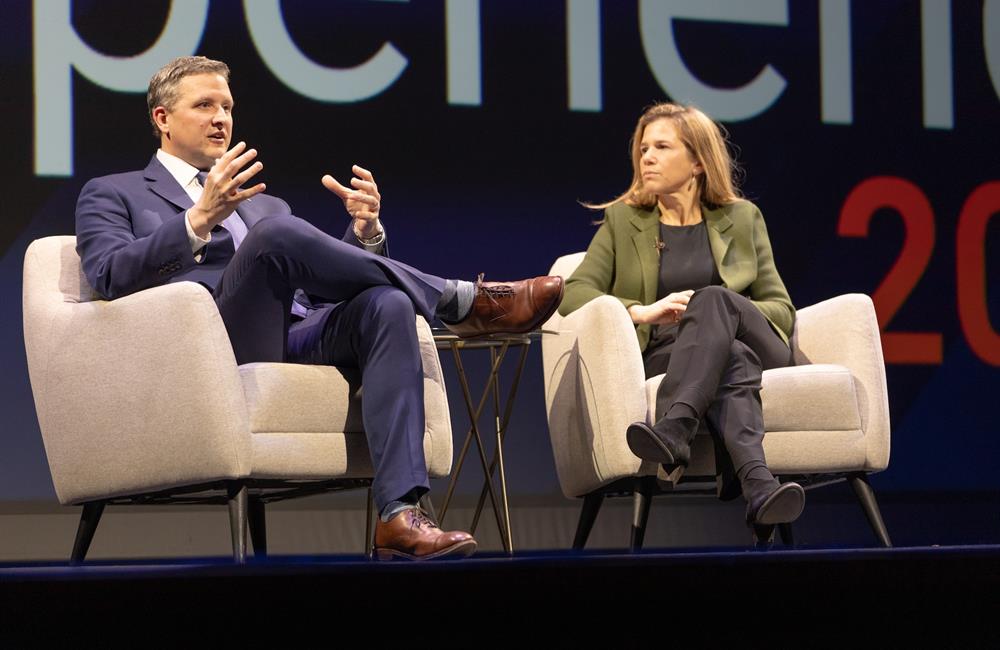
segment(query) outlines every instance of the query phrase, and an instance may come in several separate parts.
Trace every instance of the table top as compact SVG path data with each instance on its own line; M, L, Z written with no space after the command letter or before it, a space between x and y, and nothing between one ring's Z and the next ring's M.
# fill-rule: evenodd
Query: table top
M461 338L445 328L432 328L432 333L436 346L440 349L458 348L463 349L483 349L493 347L499 347L505 345L514 346L529 345L531 341L540 340L543 334L559 334L559 331L539 329L524 333L501 333L472 338Z

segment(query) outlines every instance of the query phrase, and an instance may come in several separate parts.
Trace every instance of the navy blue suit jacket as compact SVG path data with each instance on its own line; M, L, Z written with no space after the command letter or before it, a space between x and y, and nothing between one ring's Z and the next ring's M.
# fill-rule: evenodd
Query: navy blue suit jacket
M77 203L76 216L77 250L81 258L84 273L93 288L108 300L167 283L187 280L201 283L211 291L215 288L232 254L231 239L218 244L211 242L202 250L203 260L197 264L192 253L185 223L185 212L194 204L186 192L154 155L146 169L95 178L84 185ZM292 212L286 202L270 195L259 194L240 204L236 211L250 229L262 219L289 216ZM349 225L343 241L361 247ZM316 308L300 290L295 299L309 308Z

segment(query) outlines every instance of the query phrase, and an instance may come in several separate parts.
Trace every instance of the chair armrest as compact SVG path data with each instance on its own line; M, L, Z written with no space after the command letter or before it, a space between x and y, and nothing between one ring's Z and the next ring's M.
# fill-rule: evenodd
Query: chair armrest
M425 457L429 474L433 477L444 477L450 475L453 458L453 444L451 419L446 387L444 379L439 355L430 326L424 318L418 315L415 320L423 369L424 401L425 407Z
M31 380L40 426L57 495L63 504L246 475L250 465L250 443L247 410L236 362L222 319L210 294L197 283L182 282L149 289L112 301L80 302L25 301L25 338ZM36 321L45 327L33 328Z
M622 303L612 296L602 296L589 302L559 321L559 335L543 336L543 360L548 420L554 455L562 489L567 496L579 496L618 478L636 474L642 462L630 452L625 439L625 430L630 422L647 420L642 358L633 324Z
M845 294L799 310L791 343L797 364L822 363L842 365L850 370L855 382L861 421L867 444L868 470L877 471L888 466L890 429L885 366L876 314L871 299L865 294Z

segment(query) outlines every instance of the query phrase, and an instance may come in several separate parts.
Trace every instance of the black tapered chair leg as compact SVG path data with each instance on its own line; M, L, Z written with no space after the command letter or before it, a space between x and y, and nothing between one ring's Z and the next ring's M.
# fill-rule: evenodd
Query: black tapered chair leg
M583 503L573 543L573 550L583 550L598 514L605 499L605 495L598 493L591 493L584 497Z
M238 564L245 564L246 560L247 542L248 494L246 486L242 482L233 482L228 485L227 491L234 562Z
M640 486L635 489L634 498L633 518L631 530L630 551L634 553L642 549L652 498L650 491L644 487Z
M263 558L267 557L267 541L266 528L265 505L264 501L259 497L249 497L248 510L248 519L250 538L252 543L253 553L255 558Z
M95 501L83 504L83 508L70 558L70 565L78 565L83 562L87 553L106 505L106 501Z
M892 544L877 503L874 492L865 473L856 473L848 476L848 480L852 487L863 509L868 521L882 546L891 548Z
M770 549L773 543L775 530L776 526L771 524L754 524L752 527L752 546L755 551L766 551Z
M791 523L783 523L778 525L779 534L783 544L788 547L795 547L793 528Z

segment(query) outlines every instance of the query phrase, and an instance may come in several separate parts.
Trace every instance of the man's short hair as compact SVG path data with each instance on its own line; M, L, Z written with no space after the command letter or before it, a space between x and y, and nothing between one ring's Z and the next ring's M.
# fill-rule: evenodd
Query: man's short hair
M178 87L181 80L187 76L201 74L217 74L221 76L228 82L230 73L229 67L223 62L200 56L185 56L175 58L157 71L150 80L147 95L147 103L150 121L153 127L153 133L156 138L160 137L161 133L152 115L154 109L159 106L163 106L169 110L173 109L178 99Z

